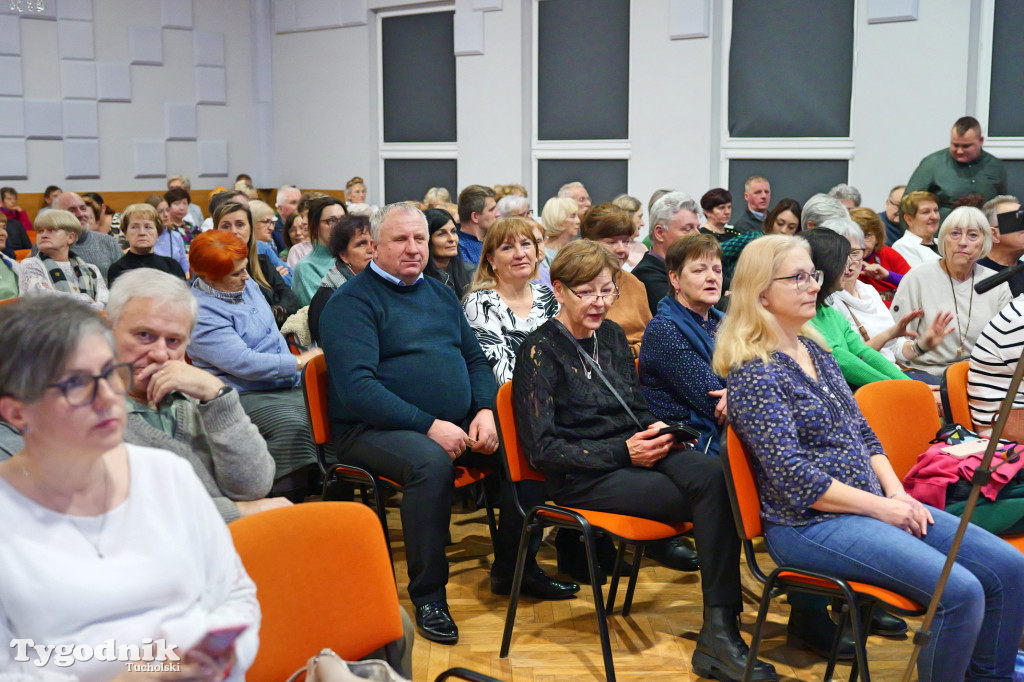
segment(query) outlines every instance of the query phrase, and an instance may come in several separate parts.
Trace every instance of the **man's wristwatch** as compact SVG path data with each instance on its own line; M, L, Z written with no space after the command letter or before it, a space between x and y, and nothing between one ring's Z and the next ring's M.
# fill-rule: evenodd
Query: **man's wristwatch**
M219 390L215 396L209 400L201 401L205 404L213 401L225 395L231 391L232 387L226 384L219 389Z

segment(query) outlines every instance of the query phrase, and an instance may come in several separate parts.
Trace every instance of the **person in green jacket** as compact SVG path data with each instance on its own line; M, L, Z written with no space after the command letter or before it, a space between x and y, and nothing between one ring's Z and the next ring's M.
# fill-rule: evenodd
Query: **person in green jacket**
M981 148L984 140L979 120L969 116L964 116L956 121L951 131L950 145L927 156L922 160L908 182L905 192L926 191L935 194L939 198L940 220L944 221L959 198L971 194L980 194L987 200L1001 194L1007 194L1007 172L1003 162Z
M840 281L844 272L851 264L851 245L848 239L829 229L814 229L800 235L810 243L812 260L816 269L822 272L822 284L817 296L817 315L809 322L824 337L847 382L855 388L876 381L891 379L909 379L898 367L864 342L862 338L841 313L827 304L828 297L840 288Z

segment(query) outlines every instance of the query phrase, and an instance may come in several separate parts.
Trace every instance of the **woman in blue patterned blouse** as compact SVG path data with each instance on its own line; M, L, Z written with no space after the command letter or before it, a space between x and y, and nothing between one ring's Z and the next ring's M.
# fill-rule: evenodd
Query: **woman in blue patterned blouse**
M879 443L859 411L835 361L807 324L814 315L822 275L814 269L807 242L795 237L767 236L750 244L740 258L733 283L730 312L719 333L713 367L722 375L728 374L729 419L753 455L759 487L768 551L779 565L795 565L889 588L925 604L930 600L960 519L922 504L907 495ZM934 619L931 639L918 660L919 680L1011 679L1024 619L1024 557L1009 544L975 526L969 526Z

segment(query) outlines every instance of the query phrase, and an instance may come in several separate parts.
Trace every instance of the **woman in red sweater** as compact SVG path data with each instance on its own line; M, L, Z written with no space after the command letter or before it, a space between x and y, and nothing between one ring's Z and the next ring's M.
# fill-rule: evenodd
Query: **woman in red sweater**
M864 247L863 270L858 279L876 288L887 308L890 306L896 290L903 276L910 270L910 266L900 254L885 244L885 231L883 223L877 214L869 208L858 207L850 210L850 218L859 225L864 234Z

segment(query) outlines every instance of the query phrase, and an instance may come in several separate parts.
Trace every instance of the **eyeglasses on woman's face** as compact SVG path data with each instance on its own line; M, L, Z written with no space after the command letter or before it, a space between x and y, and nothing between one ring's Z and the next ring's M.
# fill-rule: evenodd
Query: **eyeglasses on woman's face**
M98 375L91 375L83 373L76 373L67 378L49 385L49 387L59 389L70 406L75 407L91 404L98 394L100 380L105 380L110 390L117 395L124 395L132 389L134 379L133 368L130 363L121 363L112 366Z
M600 300L610 307L617 299L621 295L617 287L603 290L601 292L589 291L578 292L570 287L566 287L571 293L578 297L584 305L593 305Z
M812 272L798 272L792 275L781 277L776 277L771 281L778 281L789 280L795 288L802 291L807 289L813 281L816 285L820 287L823 281L823 273L819 269Z

